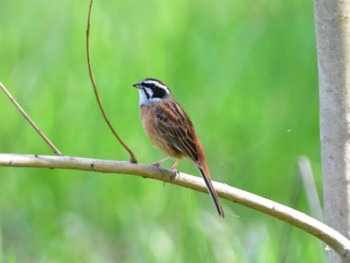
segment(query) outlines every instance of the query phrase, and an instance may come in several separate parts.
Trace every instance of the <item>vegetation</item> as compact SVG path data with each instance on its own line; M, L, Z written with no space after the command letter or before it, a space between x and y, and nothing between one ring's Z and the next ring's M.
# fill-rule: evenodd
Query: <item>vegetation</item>
M93 12L91 37L92 61L96 79L106 111L122 137L134 151L140 162L150 163L164 157L161 152L152 147L142 129L138 109L138 95L132 84L146 77L158 77L171 87L175 97L188 112L197 128L206 152L213 179L255 193L310 214L296 167L297 158L303 154L310 158L318 186L321 193L321 173L319 135L317 72L312 2L294 1L290 2L268 1L243 2L227 0L217 1L119 1L96 1ZM223 202L226 218L219 218L209 196L171 185L122 175L96 174L76 171L0 168L0 201L1 253L3 262L284 262L326 262L324 247L318 240L277 220L241 206ZM86 1L0 1L1 9L0 23L1 49L0 79L43 130L65 155L127 160L128 156L110 133L96 105L87 70L85 50L85 34L88 5ZM1 129L0 152L16 153L51 154L50 150L18 113L4 95L0 97L0 113ZM190 162L184 161L178 166L181 171L199 175ZM165 166L173 165L170 160Z

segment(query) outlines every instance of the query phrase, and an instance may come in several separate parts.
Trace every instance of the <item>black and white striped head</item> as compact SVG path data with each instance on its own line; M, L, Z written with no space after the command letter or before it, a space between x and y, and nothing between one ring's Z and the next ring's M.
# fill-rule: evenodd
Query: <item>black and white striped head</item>
M161 101L166 99L170 97L171 93L169 89L164 83L159 80L152 78L147 78L135 84L133 84L133 86L139 89L140 101L140 106L143 106L152 103Z

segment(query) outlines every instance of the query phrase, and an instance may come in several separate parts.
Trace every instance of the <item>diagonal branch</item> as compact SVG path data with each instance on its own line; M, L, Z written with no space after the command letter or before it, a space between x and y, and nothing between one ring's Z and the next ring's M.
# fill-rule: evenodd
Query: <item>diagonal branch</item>
M49 139L41 130L29 116L25 111L19 104L11 94L1 82L0 83L0 87L4 92L10 100L14 105L20 112L29 123L39 135L49 146L54 152L57 155L61 156L63 155L57 148Z
M135 175L145 178L150 178L174 184L198 191L207 193L206 187L202 179L198 177L182 173L178 176L172 171L150 165L140 164L135 164L125 161L100 160L96 159L65 156L60 157L54 156L7 154L0 154L0 166L49 168L70 169L108 173L115 173ZM344 262L350 263L350 241L338 232L321 222L305 214L278 203L239 189L217 182L212 182L219 196L231 202L238 203L277 218L303 230L321 240L337 252Z
M91 16L92 10L93 0L91 0L90 3L89 8L87 25L86 34L86 44L87 60L89 72L89 74L92 84L95 95L96 98L101 112L108 126L121 145L122 145L129 154L130 156L130 161L133 163L137 163L136 157L132 151L124 142L120 137L113 127L109 119L106 114L102 103L98 92L97 86L95 82L91 63L90 52L90 26Z

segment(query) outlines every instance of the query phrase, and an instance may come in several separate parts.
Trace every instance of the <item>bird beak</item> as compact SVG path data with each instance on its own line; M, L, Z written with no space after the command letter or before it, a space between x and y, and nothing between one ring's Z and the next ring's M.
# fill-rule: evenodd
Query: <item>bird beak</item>
M134 83L136 84L131 85L136 88L141 89L140 84L138 83Z

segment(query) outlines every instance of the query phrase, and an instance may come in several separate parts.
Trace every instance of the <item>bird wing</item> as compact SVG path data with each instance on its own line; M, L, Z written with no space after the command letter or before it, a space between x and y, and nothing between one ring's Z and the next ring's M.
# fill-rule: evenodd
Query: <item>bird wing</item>
M208 167L206 163L204 152L193 125L189 117L179 104L173 100L169 100L158 104L155 108L155 113L156 117L154 121L154 127L160 131L169 144L189 158L197 165L204 180L210 195L214 202L220 216L224 217L224 212L219 201L218 196L213 186L211 181Z
M178 103L173 100L169 100L156 106L155 109L155 113L156 117L154 123L155 128L157 128L171 145L193 161L198 164L199 160L199 155L198 150L196 146L196 141L198 141L198 138L192 123L185 111L181 107Z

